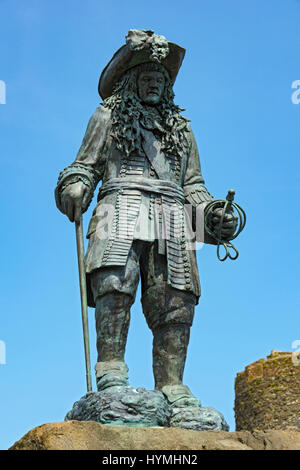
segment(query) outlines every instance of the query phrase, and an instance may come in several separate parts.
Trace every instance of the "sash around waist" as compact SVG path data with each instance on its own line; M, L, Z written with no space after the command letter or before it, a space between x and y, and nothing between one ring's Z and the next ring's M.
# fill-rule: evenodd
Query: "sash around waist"
M127 178L126 179L120 178L113 178L105 182L101 187L99 191L98 198L98 202L109 193L118 191L131 189L136 190L144 191L149 193L153 193L158 195L162 195L173 198L182 203L184 203L184 194L183 190L179 185L174 182L165 180L156 180L140 177L142 178L138 178Z

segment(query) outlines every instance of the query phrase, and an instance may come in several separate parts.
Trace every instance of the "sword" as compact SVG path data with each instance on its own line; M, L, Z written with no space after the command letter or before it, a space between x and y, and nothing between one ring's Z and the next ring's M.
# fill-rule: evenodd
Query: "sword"
M90 359L89 336L88 323L87 300L86 279L86 275L84 257L83 229L82 219L82 215L81 214L78 221L75 220L76 241L77 247L78 268L79 272L79 278L80 290L81 302L82 322L83 330L84 346L85 356L86 374L87 392L92 392L91 370Z

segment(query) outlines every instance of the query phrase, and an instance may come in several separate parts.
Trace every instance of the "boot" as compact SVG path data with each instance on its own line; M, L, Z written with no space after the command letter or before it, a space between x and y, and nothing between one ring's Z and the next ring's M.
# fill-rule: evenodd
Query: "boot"
M162 391L165 395L172 407L179 403L193 406L201 404L192 394L187 386L183 385L182 381L186 357L190 334L190 328L193 321L196 298L193 294L184 291L180 291L169 286L165 283L151 287L144 293L142 299L143 309L148 325L153 333L153 368L155 383L155 389Z
M190 327L186 325L170 325L154 332L153 345L153 367L155 382L155 389L162 391L172 407L183 406L201 406L200 401L194 396L186 385L183 385L182 381L190 333Z
M97 391L102 391L108 388L115 387L121 387L128 386L128 368L124 361L108 361L104 362L97 362L95 366L97 387Z
M98 391L106 389L113 386L128 386L128 368L124 361L124 357L130 318L130 308L132 304L132 298L127 295L114 292L97 298L95 314L96 323L97 341L98 361L95 366Z

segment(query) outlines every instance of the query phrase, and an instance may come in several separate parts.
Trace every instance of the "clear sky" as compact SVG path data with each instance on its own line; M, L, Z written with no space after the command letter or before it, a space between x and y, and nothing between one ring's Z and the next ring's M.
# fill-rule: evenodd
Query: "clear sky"
M237 261L218 262L215 247L206 246L197 253L202 292L192 329L184 380L204 406L212 406L221 411L234 432L234 380L237 373L252 362L266 356L273 349L292 351L294 341L300 340L299 319L299 162L300 96L291 84L300 79L299 58L300 1L294 0L155 0L151 2L92 0L0 0L0 80L6 84L6 104L0 104L1 181L1 283L0 352L6 347L6 364L0 364L0 448L6 449L33 427L50 422L62 421L74 402L85 394L85 375L74 227L55 207L54 190L59 172L73 161L84 134L88 120L100 101L97 91L99 74L117 49L123 45L128 29L151 29L185 48L187 53L175 86L176 103L185 108L198 142L203 173L209 191L217 198L223 198L231 186L236 190L236 200L247 212L247 226L235 243L241 254ZM130 385L153 389L151 334L142 315L139 292L133 309L126 358L130 371ZM89 310L92 364L96 362L94 311ZM84 219L85 231L95 203L95 199Z

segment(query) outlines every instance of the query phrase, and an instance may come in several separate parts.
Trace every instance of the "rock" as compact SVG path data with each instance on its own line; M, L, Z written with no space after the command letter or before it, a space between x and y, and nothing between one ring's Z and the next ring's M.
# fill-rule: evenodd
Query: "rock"
M65 420L95 421L101 424L108 424L135 427L139 427L168 426L201 431L208 430L220 430L229 431L229 427L226 422L223 415L212 407L202 407L199 401L194 396L192 402L189 401L190 397L179 400L171 404L162 392L158 391L148 391L143 388L135 389L129 386L114 386L98 392L89 392L78 401L74 403L72 410L66 414Z
M66 416L64 420L96 421L102 424L114 424L118 425L139 427L162 426L168 426L169 421L171 414L171 408L161 392L157 391L148 391L143 388L135 389L129 386L121 387L111 387L105 390L97 392L89 392L73 405L72 409Z
M174 407L171 419L170 418L169 426L174 427L180 427L186 429L196 430L201 431L216 430L221 431L229 431L229 427L225 420L223 415L212 407L204 407L191 406L187 407Z
M176 428L153 427L139 428L120 426L105 425L92 421L78 421L74 420L60 423L50 423L39 426L33 429L12 446L9 450L253 450L300 450L300 432L285 430L256 431L252 432L246 431L233 432L219 431L198 431Z

